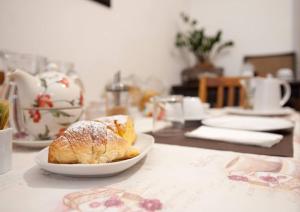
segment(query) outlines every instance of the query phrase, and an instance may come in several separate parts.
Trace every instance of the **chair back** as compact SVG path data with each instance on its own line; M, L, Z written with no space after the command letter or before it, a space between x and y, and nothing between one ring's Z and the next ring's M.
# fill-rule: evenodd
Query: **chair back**
M296 74L296 57L295 53L291 52L293 53L280 54L264 55L251 56L247 56L244 58L244 62L252 64L254 67L256 75L264 77L268 74L270 73L274 76L276 76L277 71L282 68L287 68L292 70L295 78Z
M245 91L244 87L241 82L242 79L245 79L245 77L224 77L212 78L204 77L200 79L199 84L199 96L202 102L208 102L208 100L209 90L213 88L217 90L216 99L216 103L214 107L220 108L225 106L225 102L227 102L226 106L234 106L236 101L237 103L238 101L238 106L240 106L244 107L246 103L245 98ZM238 92L238 95L235 95L235 92ZM238 99L235 99L236 96L238 96Z

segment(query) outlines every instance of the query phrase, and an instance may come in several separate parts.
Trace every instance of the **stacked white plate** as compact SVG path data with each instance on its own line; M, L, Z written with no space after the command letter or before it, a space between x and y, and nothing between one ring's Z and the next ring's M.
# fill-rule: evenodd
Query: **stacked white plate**
M272 131L285 130L293 128L294 124L292 122L282 118L265 117L247 116L226 115L224 116L211 118L203 120L202 123L207 126L214 127L222 128L235 129L241 130L260 131Z
M231 114L241 115L254 116L277 116L290 115L294 110L291 108L287 107L281 108L277 110L260 111L251 109L247 109L232 107L230 107L226 109L227 112Z

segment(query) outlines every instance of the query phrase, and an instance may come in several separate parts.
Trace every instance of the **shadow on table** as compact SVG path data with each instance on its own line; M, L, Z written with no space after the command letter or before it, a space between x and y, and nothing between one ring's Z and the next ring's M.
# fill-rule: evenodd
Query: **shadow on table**
M19 146L15 144L13 144L13 152L22 153L27 153L38 152L42 149L38 148L30 148Z
M94 187L98 187L107 186L125 181L137 172L142 167L145 162L146 156L138 163L132 167L127 170L123 172L113 176L99 177L77 177L65 176L52 173L40 169L37 165L25 172L23 176L25 181L29 187L40 188L50 188L73 189L82 189Z

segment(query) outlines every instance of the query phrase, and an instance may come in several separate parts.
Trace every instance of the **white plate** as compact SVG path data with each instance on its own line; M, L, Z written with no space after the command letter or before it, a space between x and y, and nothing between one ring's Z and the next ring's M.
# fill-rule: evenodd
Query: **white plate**
M43 169L53 173L71 176L91 177L94 176L108 176L112 175L117 174L129 168L134 165L142 159L149 151L152 147L154 143L154 139L152 136L145 134L138 134L136 142L134 146L140 150L140 154L133 158L121 161L109 163L101 164L56 164L48 163L48 147L44 149L39 152L35 159L36 163Z
M292 113L293 111L294 110L288 107L285 107L277 110L261 111L260 111L248 109L238 108L227 108L226 110L228 113L240 115L257 116L277 116L288 115Z
M185 121L198 121L209 118L211 116L208 114L204 114L200 116L195 116L191 117L187 116L184 117Z
M34 148L43 148L49 146L52 142L54 140L36 140L38 141L30 140L13 140L13 143L19 146Z
M289 129L293 127L293 123L285 119L281 118L262 117L246 116L242 116L226 115L224 116L206 119L202 121L203 124L208 126L215 127L234 129L244 130L257 131L269 131L284 130Z

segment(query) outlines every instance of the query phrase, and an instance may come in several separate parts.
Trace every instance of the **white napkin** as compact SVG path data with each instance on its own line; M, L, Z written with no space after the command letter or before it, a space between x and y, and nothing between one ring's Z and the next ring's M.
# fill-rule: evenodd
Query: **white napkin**
M248 131L218 128L203 126L200 127L190 132L185 133L186 138L187 137L198 138L214 140L248 145L253 145L265 147L271 147L282 140L283 136L278 134L259 132Z

